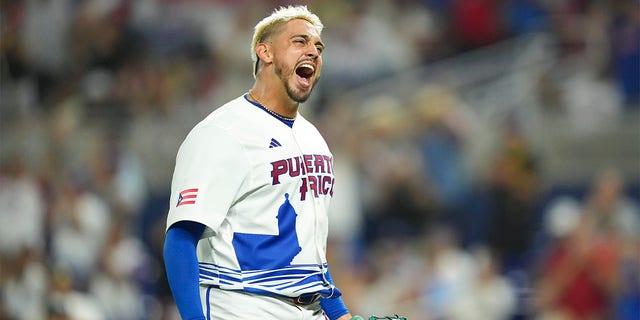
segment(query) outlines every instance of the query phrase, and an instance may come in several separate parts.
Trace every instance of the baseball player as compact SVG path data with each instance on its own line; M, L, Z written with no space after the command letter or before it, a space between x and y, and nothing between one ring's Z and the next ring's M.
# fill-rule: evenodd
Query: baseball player
M332 153L317 129L298 112L299 104L307 100L321 72L323 44L320 37L323 26L319 18L304 6L279 8L256 25L251 50L253 60L255 83L248 92L215 110L191 130L178 150L172 183L164 255L167 276L182 319L243 319L315 319L352 319L331 278L326 258L327 210L334 191L334 173Z

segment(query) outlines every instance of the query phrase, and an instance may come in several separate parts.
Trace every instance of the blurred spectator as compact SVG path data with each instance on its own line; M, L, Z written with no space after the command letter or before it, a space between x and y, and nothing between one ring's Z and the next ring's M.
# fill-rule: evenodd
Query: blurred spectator
M500 269L500 263L491 253L488 248L476 248L472 251L474 270L470 284L469 289L465 291L460 299L456 299L453 306L450 319L469 320L505 320L513 318L516 310L516 288L514 288L509 279L501 274Z
M372 81L382 76L403 70L415 64L418 57L412 55L411 46L407 39L396 30L396 23L406 18L407 13L400 13L395 17L392 2L384 1L372 1L371 3L361 2L354 2L346 7L339 18L335 20L335 32L323 34L324 41L331 44L323 54L325 65L323 73L335 80L327 84L329 90L334 93Z
M536 0L513 0L511 1L505 1L505 14L506 26L511 33L516 34L530 33L543 31L548 25L549 13L544 3L546 1Z
M585 36L582 21L583 16L587 10L588 5L586 0L565 0L559 1L548 2L552 11L549 26L552 31L551 35L556 38L559 48L559 52L562 58L566 59L575 56L584 51L585 47Z
M593 182L585 204L585 210L586 218L592 220L596 234L622 241L640 238L640 211L637 204L633 201L625 194L626 184L620 172L614 168L608 168L598 173Z
M36 177L26 169L25 159L15 154L7 159L2 159L0 165L0 260L3 264L19 256L22 251L31 251L37 254L43 253L44 244L45 218L46 211L44 194Z
M5 158L0 158L0 284L0 318L21 319L41 319L46 314L45 301L47 274L45 267L45 234L46 212L45 196L37 177L27 170L25 159L14 153Z
M66 181L60 186L60 190L55 190L55 198L52 204L51 229L52 236L51 241L51 265L66 268L73 285L79 288L85 288L93 272L97 266L106 243L107 236L111 227L111 212L105 201L90 190L86 190L77 177L68 177Z
M623 320L635 320L640 312L640 255L637 254L640 252L640 239L636 238L628 241L622 244L621 253L621 261L619 269L620 274L619 279L620 286L617 290L615 298L615 314L618 319Z
M545 241L543 241L543 246L555 242L559 239L564 238L575 229L577 225L582 218L582 213L583 209L581 204L576 200L567 196L562 196L553 200L543 214L543 229Z
M610 126L616 122L621 114L621 96L614 86L603 73L604 69L594 70L594 67L588 66L582 68L562 85L563 99L563 104L566 109L568 118L574 132L578 134L587 134L599 131Z
M475 285L474 278L477 266L473 262L472 256L459 245L459 236L454 229L444 226L435 226L429 233L427 247L426 268L418 302L424 315L428 315L428 319L456 319L455 312L462 312L460 304L462 299L469 298L472 293L471 287Z
M135 320L155 318L159 318L159 310L154 310L157 304L147 302L148 297L142 290L141 281L158 281L158 279L149 279L154 272L153 265L147 256L146 249L138 239L124 234L125 229L122 225L112 229L98 268L92 277L88 292L95 296L108 320Z
M584 6L584 14L575 16L579 23L577 27L586 31L576 30L579 42L583 47L575 53L581 53L567 58L563 63L574 69L561 87L563 93L564 105L573 130L578 134L586 134L599 131L612 125L622 116L624 96L613 81L611 81L609 40L608 30L609 8L597 2Z
M22 7L19 15L21 23L19 31L21 35L21 46L24 50L25 61L31 77L37 82L39 102L47 98L54 85L63 75L72 62L69 47L70 24L73 20L72 1L66 0L57 1L51 0L42 1L38 0L24 0L19 2Z
M491 44L497 41L503 37L503 28L500 13L499 1L491 0L452 0L451 22L455 38L460 49L464 50L468 50Z
M69 68L75 71L84 72L88 70L104 68L114 70L120 67L123 61L128 55L128 50L136 48L135 43L131 42L129 30L126 29L128 20L130 1L126 0L107 1L91 0L77 3L74 12L76 18L72 20L74 24L69 35L68 43L69 55L73 62Z
M147 192L145 182L143 175L143 166L139 159L129 150L120 146L113 145L117 143L110 138L104 138L94 143L88 162L92 183L92 187L102 198L106 200L114 211L114 215L125 215L135 218L145 201Z
M492 166L492 176L489 182L489 202L490 210L489 243L491 247L497 254L503 265L505 271L521 269L526 267L529 250L533 234L533 222L538 196L538 170L536 156L525 138L515 128L507 129L503 148L496 155L496 159Z
M615 313L620 319L631 319L639 314L640 308L640 258L638 254L640 247L640 211L636 202L628 197L625 192L627 186L621 173L614 168L608 168L598 173L593 182L585 204L585 216L593 225L593 236L598 238L607 243L615 250L619 257L619 261L612 272L616 274L612 300L609 312L612 317Z
M45 319L47 312L48 273L42 253L32 249L25 248L18 254L14 256L9 260L4 260L1 267L0 280L3 285L0 288L0 318L5 319Z
M396 9L398 12L394 14L397 20L399 35L405 38L418 64L428 63L450 54L452 50L452 45L446 38L446 31L447 25L442 16L432 10L431 6L425 4L420 2L410 1L400 1Z
M95 297L81 290L74 288L74 283L73 276L67 268L54 268L51 272L50 282L48 287L49 291L47 294L48 301L47 302L48 319L61 320L85 320L89 319L96 320L107 320L104 311Z
M433 211L429 206L427 186L423 183L419 157L407 136L411 127L410 120L402 112L400 101L393 96L382 95L371 98L367 105L367 117L362 120L363 131L359 133L361 147L356 151L358 164L363 170L363 180L364 206L366 221L365 241L370 244L380 238L391 237L413 237L422 232L432 218Z
M412 106L417 122L416 128L417 146L421 154L422 165L425 170L425 184L433 187L436 201L446 211L459 211L463 209L465 198L469 190L469 180L464 163L464 146L467 140L468 125L464 110L458 96L451 88L443 87L426 87L412 98ZM447 212L451 215L455 212Z
M619 259L619 250L607 239L596 236L592 222L582 216L575 226L564 237L560 238L549 248L548 255L543 261L537 297L538 307L538 313L542 319L609 319L613 316L612 312L614 294L616 285Z
M403 315L416 320L425 319L428 314L421 309L418 300L421 293L424 276L424 260L421 251L415 251L421 247L415 244L400 240L387 238L379 241L368 251L367 262L364 275L362 280L367 284L355 305L355 310L363 310L362 313L368 313L380 315L397 313L401 311Z
M620 89L624 98L624 105L629 108L633 108L637 109L640 105L640 77L638 73L640 69L640 5L637 1L629 0L617 0L612 1L613 11L609 38L611 42L611 61L613 66L614 78Z

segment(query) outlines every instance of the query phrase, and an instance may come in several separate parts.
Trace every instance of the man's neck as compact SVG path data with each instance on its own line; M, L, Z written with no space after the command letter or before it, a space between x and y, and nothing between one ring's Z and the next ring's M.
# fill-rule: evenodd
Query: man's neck
M268 86L258 80L249 91L249 98L260 104L264 107L283 116L292 118L296 116L298 111L299 103L292 100L288 95L283 87ZM279 82L274 82L279 84Z

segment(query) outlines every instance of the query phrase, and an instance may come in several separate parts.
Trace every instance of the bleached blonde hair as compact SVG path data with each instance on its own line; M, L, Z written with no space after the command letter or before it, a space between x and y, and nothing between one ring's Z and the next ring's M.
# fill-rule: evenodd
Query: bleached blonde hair
M321 21L317 15L309 11L306 6L301 5L299 6L293 6L281 7L273 11L273 13L258 22L254 29L251 47L251 56L254 68L253 72L254 76L257 74L259 62L256 50L257 45L276 33L283 24L294 19L302 19L312 24L320 34L324 27Z

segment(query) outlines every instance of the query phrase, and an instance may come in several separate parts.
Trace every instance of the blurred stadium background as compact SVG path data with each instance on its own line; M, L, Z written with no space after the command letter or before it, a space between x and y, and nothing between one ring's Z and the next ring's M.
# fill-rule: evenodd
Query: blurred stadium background
M334 152L337 182L332 213L329 257L333 274L354 314L402 314L412 319L640 319L640 77L640 3L635 0L434 0L358 1L318 0L306 2L327 25L322 37L327 46L322 80L301 112L317 124ZM220 104L247 91L251 84L250 39L255 22L286 1L176 0L0 0L0 319L38 319L109 320L174 319L178 317L165 279L161 257L171 175L178 145L193 125Z

